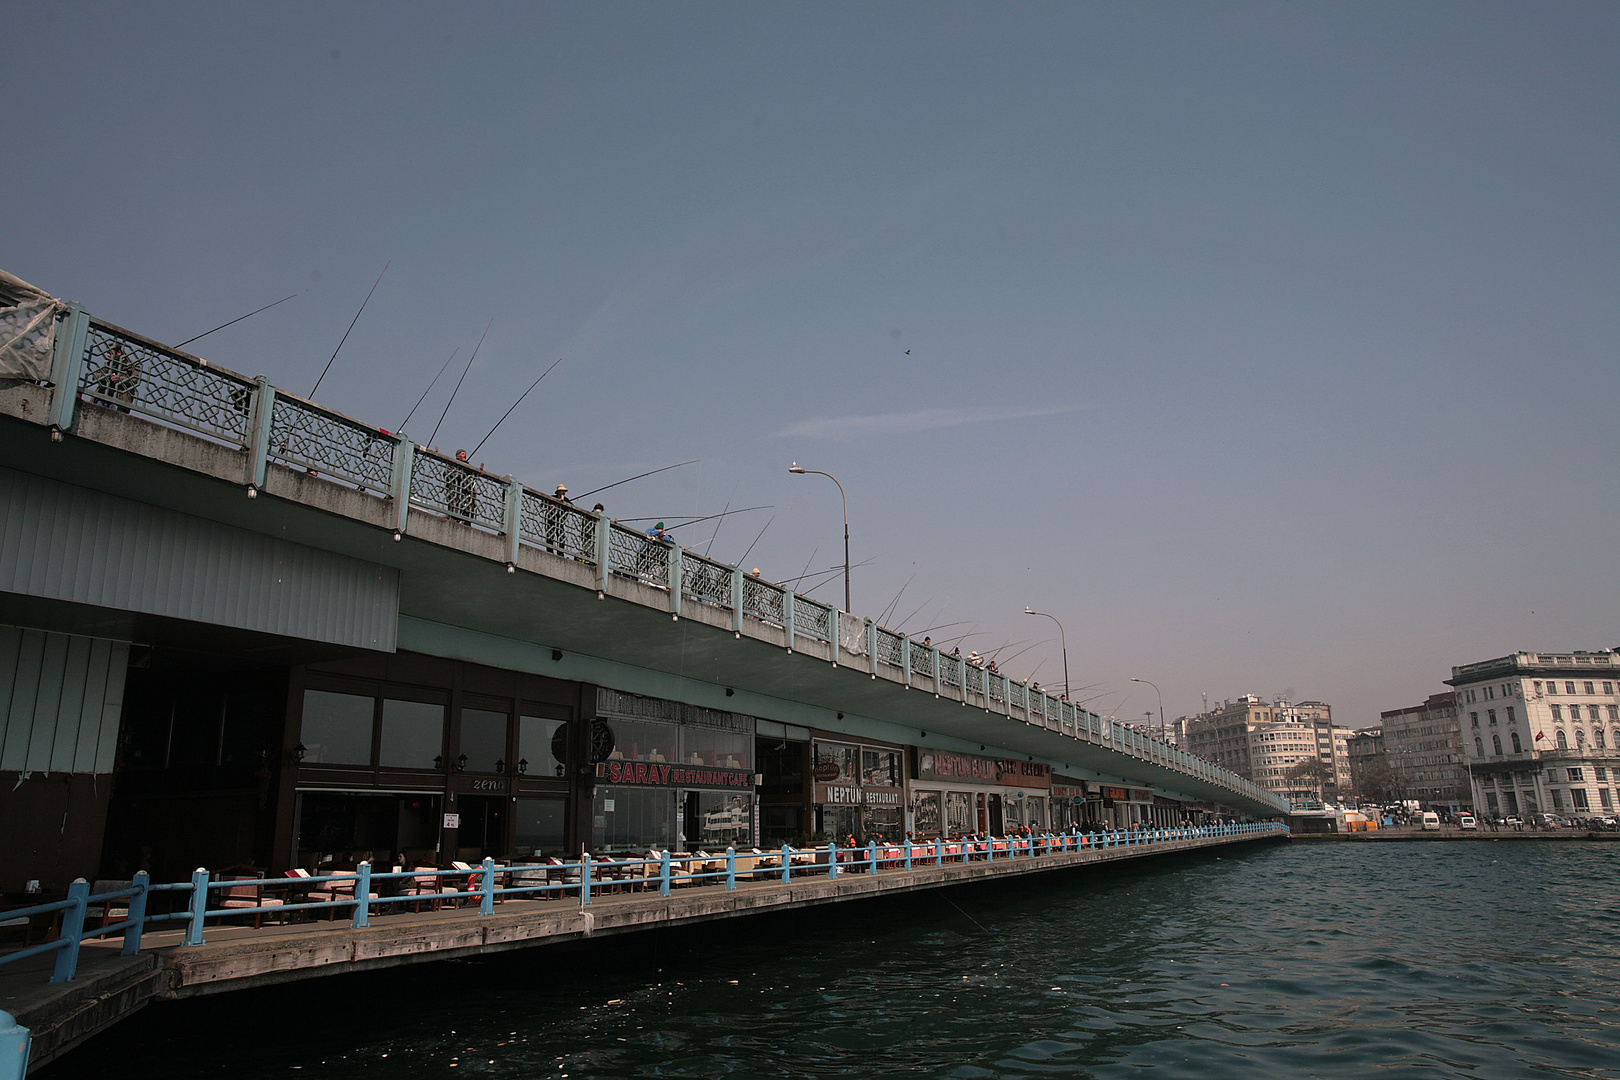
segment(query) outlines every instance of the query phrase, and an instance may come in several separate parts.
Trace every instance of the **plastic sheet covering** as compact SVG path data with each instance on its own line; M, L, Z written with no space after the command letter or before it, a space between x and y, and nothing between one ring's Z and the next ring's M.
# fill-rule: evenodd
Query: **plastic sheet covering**
M861 618L847 613L839 612L840 643L844 651L856 655L866 655L866 641L865 622Z
M57 302L41 290L5 272L0 270L0 384L9 381L45 381L49 375Z

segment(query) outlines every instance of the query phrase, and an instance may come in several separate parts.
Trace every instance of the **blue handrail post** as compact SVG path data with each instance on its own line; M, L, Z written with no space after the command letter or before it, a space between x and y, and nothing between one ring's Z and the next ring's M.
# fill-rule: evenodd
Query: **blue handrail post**
M726 857L726 889L731 890L736 890L736 852L734 846L728 846Z
M351 929L361 929L369 926L369 906L371 865L369 860L363 860L357 864L354 896L355 903L351 921Z
M943 865L943 854L944 846L942 837L937 837L934 844L935 851L934 854L934 863L937 868Z
M192 890L189 902L189 919L183 944L187 946L199 946L204 944L203 932L207 902L209 875L205 868L198 868L192 874Z
M868 845L868 873L875 874L877 870L877 848L875 842L869 840Z
M833 878L837 876L838 870L837 860L838 848L836 840L829 840L827 851L828 851L828 877Z
M660 872L660 879L659 894L663 897L671 896L671 858L669 850L665 849L659 852Z
M908 871L912 869L913 863L913 846L909 836L904 842L904 868Z
M133 880L134 891L129 900L127 908L130 925L125 931L122 955L134 955L139 952L146 913L149 882L149 873L143 870L135 873Z
M495 890L495 869L493 857L487 857L482 861L481 876L481 888L480 915L492 915L494 910Z
M789 884L791 880L791 861L790 863L791 847L785 842L781 851L781 876L783 884Z
M75 976L89 892L89 884L84 878L77 878L70 884L67 899L72 906L64 910L60 937L67 943L57 951L54 971L49 982L54 983L72 981Z
M583 853L581 857L581 907L591 904L590 894L591 890L591 859L588 853Z
M0 1009L0 1080L25 1080L31 1046L30 1030L17 1024L13 1016Z

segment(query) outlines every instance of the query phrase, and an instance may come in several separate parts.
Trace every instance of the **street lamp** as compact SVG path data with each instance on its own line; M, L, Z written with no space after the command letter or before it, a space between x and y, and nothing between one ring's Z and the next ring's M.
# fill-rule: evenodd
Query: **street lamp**
M1133 677L1130 681L1142 683L1152 686L1155 690L1158 699L1160 719L1160 732L1161 740L1165 739L1165 733L1166 729L1165 724L1162 703L1162 694L1156 684L1148 680Z
M1068 696L1070 687L1069 680L1069 673L1067 664L1066 635L1063 625L1056 617L1048 613L1038 612L1026 606L1025 614L1046 617L1051 619L1059 626L1063 657L1064 669L1064 698Z
M795 462L790 466L789 473L802 474L812 473L826 476L838 486L843 501L845 558L844 563L844 573L846 592L845 612L852 613L850 590L849 530L848 523L847 497L841 484L832 474L818 470L809 470L799 466Z

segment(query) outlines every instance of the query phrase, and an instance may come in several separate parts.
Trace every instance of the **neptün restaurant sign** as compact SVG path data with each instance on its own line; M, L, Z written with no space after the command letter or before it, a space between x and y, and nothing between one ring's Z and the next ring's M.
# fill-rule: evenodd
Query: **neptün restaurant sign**
M978 784L992 784L1030 788L1049 788L1051 784L1050 767L1043 763L990 758L931 749L918 751L917 780L942 782L961 781Z
M844 784L815 784L814 789L814 800L817 804L832 805L854 805L898 807L902 803L902 790L896 787L866 788Z

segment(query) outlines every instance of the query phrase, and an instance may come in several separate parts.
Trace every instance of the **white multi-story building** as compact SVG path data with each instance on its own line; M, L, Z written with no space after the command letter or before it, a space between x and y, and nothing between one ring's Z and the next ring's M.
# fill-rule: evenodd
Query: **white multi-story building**
M1620 664L1620 650L1592 652L1520 652L1483 662L1455 667L1447 683L1455 687L1461 732L1477 809L1505 816L1612 814L1620 805Z

